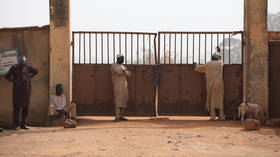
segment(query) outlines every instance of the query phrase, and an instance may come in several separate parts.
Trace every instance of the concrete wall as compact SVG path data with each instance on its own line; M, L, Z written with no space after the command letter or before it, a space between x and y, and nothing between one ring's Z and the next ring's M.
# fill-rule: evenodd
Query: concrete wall
M32 79L32 93L29 113L28 122L37 125L41 125L45 123L47 118L47 113L49 93L49 57L50 49L49 47L50 43L49 30L49 26L45 26L41 28L36 27L22 28L18 28L0 29L0 49L14 48L18 48L20 56L24 55L28 56L29 61L28 64L38 69L40 73ZM0 125L8 125L12 124L12 87L12 83L8 82L4 77L5 76L0 76Z
M267 20L267 0L244 0L244 31L245 51L244 62L245 60L244 69L245 74L244 76L246 81L244 86L246 90L245 94L246 101L260 104L269 117L268 106L269 93L268 90L268 43Z
M67 97L68 103L71 98L70 91L70 48L71 44L70 37L70 0L50 0L50 26L40 28L38 27L14 28L0 29L0 49L14 48L18 48L20 56L24 55L28 56L30 65L33 66L39 70L39 75L32 80L32 93L29 112L28 123L35 125L44 125L48 119L47 112L49 95L55 93L55 85L58 83L62 83L64 87L64 92ZM12 84L5 80L4 76L0 76L0 125L10 125L13 119L12 116Z
M70 48L71 44L70 37L70 0L50 0L50 51L50 88L50 94L53 94L55 91L55 85L59 83L63 84L64 89L64 93L67 97L68 104L71 98L70 95Z

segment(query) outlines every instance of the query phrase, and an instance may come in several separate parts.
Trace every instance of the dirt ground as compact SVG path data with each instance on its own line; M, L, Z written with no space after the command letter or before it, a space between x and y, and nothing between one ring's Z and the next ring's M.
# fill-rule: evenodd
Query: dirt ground
M112 122L113 117L79 117L77 129L65 129L62 127L32 127L27 131L22 130L16 131L8 130L0 133L0 156L3 157L114 157L190 157L195 156L219 157L223 156L230 157L269 157L280 157L280 128L266 127L262 127L260 131L245 131L239 121L215 121L217 122L208 121L208 117L169 117L169 120L165 119L157 120L146 118L140 118L132 117L126 122L120 122L116 123Z

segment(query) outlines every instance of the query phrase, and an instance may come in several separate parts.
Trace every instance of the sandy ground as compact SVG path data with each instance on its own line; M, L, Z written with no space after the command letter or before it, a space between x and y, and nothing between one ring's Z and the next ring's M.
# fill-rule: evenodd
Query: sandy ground
M74 129L65 129L62 127L32 127L27 131L22 130L16 131L5 131L0 133L0 156L3 157L112 157L171 157L188 157L197 156L218 157L222 156L231 157L265 157L280 156L280 128L262 127L260 131L245 131L239 121L229 121L217 122L207 121L208 117L169 117L170 120L163 119L161 120L152 120L148 118L129 118L129 121L116 123L112 122L113 117L79 117L78 122L78 127Z

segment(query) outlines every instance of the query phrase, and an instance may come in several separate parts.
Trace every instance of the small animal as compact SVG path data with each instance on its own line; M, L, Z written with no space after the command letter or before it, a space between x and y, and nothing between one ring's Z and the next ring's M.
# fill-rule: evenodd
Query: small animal
M245 115L248 115L249 120L250 119L254 119L259 120L260 117L264 118L264 113L262 109L258 104L252 103L241 103L239 107L238 108L238 117L241 117L241 122L243 125L244 121Z

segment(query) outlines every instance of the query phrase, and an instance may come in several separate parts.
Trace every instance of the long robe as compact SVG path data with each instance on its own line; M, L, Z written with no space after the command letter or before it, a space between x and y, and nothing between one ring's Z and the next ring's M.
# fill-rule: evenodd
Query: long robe
M219 60L215 61L210 61L203 65L197 65L195 69L197 71L203 73L205 73L206 82L207 94L206 109L208 112L210 108L221 109L225 108L224 107L223 100L224 102L224 91L223 72L223 62L222 60Z
M13 82L13 105L17 107L28 107L29 105L31 93L31 80L34 76L38 74L38 70L30 66L26 65L15 65L11 67L9 71L5 76L7 80Z
M125 78L131 75L131 74L128 70L124 71L122 70L127 68L122 65L120 65L116 63L113 63L111 66L112 80L114 96L114 103L116 108L127 108L128 94L128 89L127 78Z

